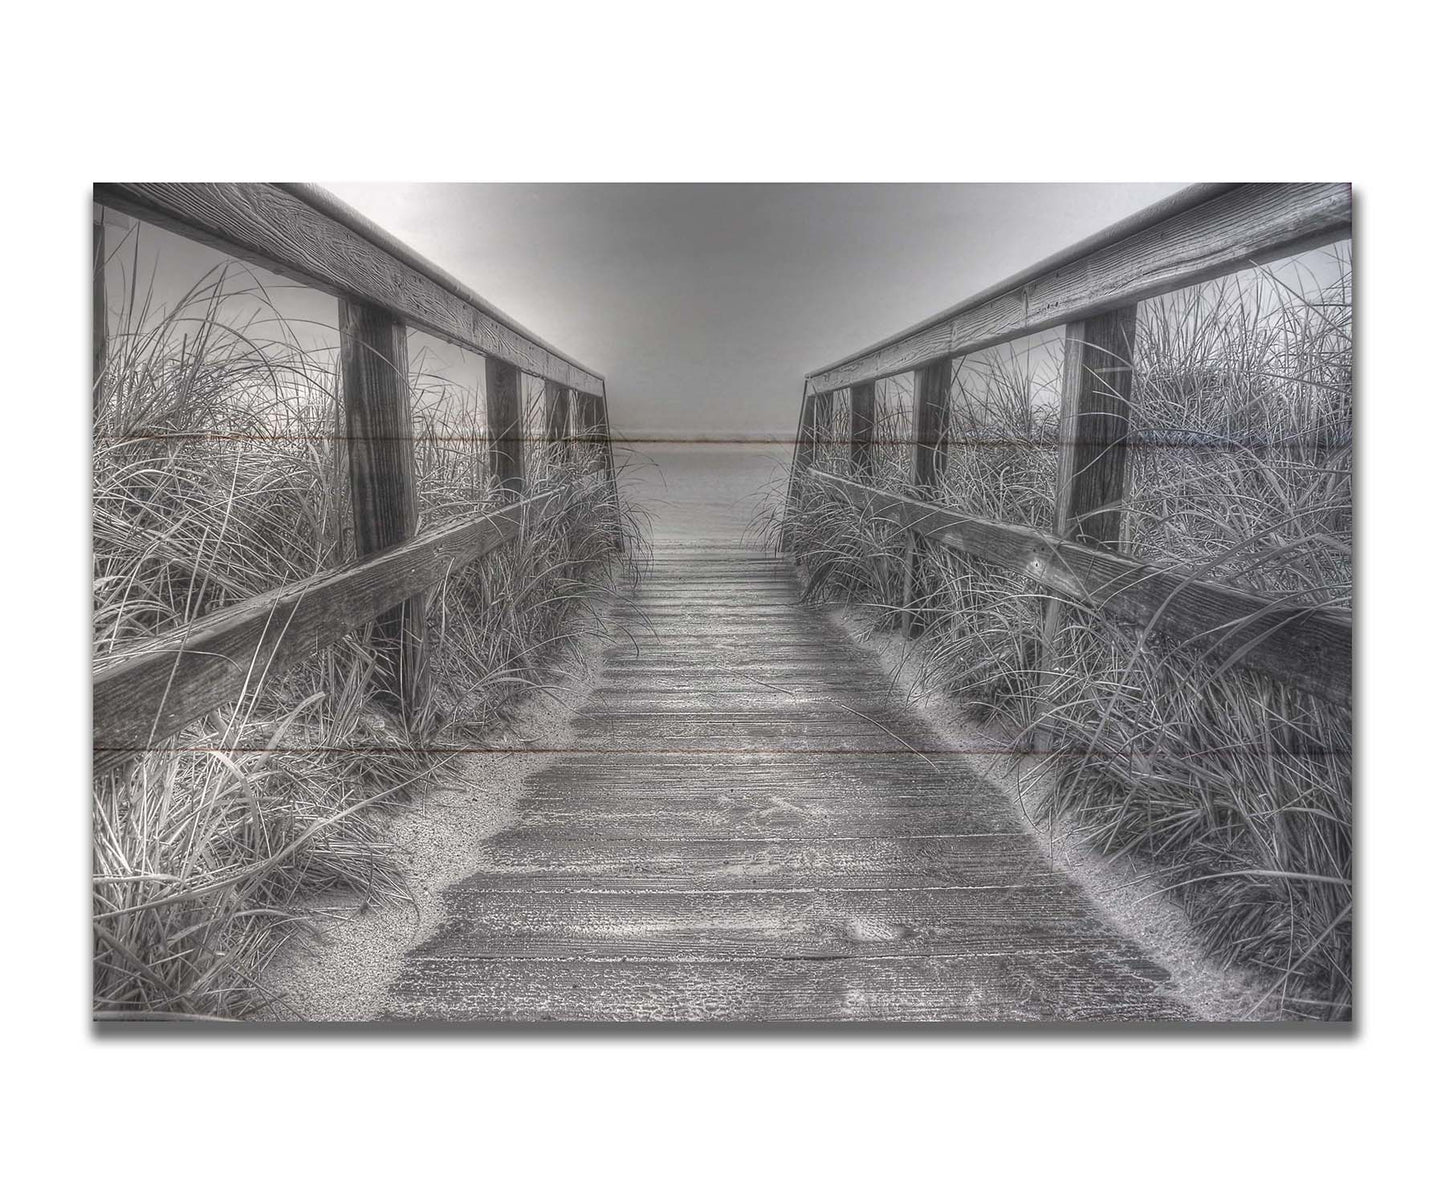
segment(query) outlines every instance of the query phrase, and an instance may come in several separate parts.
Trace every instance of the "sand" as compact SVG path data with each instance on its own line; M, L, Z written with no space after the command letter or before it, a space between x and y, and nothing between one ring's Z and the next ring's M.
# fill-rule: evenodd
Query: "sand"
M592 690L599 651L607 637L589 632L579 635L576 663L586 667L529 695L504 730L495 734L491 743L505 751L462 754L446 778L396 815L388 834L397 848L415 906L366 906L356 897L334 896L319 900L306 917L318 930L320 936L298 931L272 958L259 982L264 993L276 1000L256 1018L267 1022L376 1020L385 1009L387 989L400 968L406 952L433 934L442 919L441 894L447 887L470 876L479 866L479 846L511 823L524 781L556 758L547 750L571 745L571 715Z
M1038 758L1010 756L1006 735L969 717L956 700L921 685L918 664L908 642L898 633L870 631L867 624L841 607L829 607L827 616L840 633L874 656L900 692L924 715L947 746L968 754L969 763L1014 800L1022 824L1034 836L1054 866L1069 876L1106 918L1170 974L1184 999L1204 1022L1221 1022L1271 1018L1273 1013L1262 999L1270 984L1254 973L1223 964L1203 943L1181 906L1161 893L1157 872L1139 857L1107 857L1064 822L1042 827L1035 817L1043 814L1050 781Z

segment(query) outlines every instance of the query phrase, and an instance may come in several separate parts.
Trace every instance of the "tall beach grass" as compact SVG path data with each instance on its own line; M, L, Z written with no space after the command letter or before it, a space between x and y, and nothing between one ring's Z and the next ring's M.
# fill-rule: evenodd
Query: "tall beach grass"
M448 771L448 744L484 740L532 690L547 688L608 596L638 570L637 518L591 482L599 446L579 440L568 451L533 454L531 490L561 489L563 500L502 550L454 571L433 591L429 613L434 685L424 716L409 729L374 701L371 630L355 631L315 656L263 675L239 696L121 768L96 777L93 802L94 1008L100 1016L185 1015L240 1018L264 1003L256 978L281 938L305 923L307 903L323 893L346 890L374 904L404 899L404 876L387 837L389 814ZM314 350L281 316L270 294L243 268L228 264L208 274L178 303L161 306L142 288L139 253L134 258L93 405L93 646L97 666L139 641L277 586L340 566L354 557L334 353ZM426 373L424 357L414 357L413 395L423 527L476 513L492 503L484 433L468 420L480 399Z
M1063 603L1058 633L1045 653L1043 588L975 558L932 546L923 548L925 633L913 648L924 684L948 692L1028 755L1047 731L1048 756L1031 759L1046 787L1043 819L1069 821L1106 852L1143 857L1161 891L1179 899L1212 948L1226 961L1256 970L1268 990L1256 1014L1272 1017L1347 1017L1352 1003L1352 718L1349 708L1312 698L1239 665L1224 667L1195 649L1173 646L1084 604ZM1352 276L1346 244L1318 278L1299 263L1277 264L1140 305L1134 355L1129 491L1122 549L1131 556L1300 605L1352 606ZM1053 528L1061 344L1056 334L956 361L942 501L955 509L1043 529ZM908 542L892 525L864 521L834 490L810 481L772 535L798 558L808 597L850 603L882 629L899 620ZM906 381L890 381L880 395L879 439L906 447L910 438ZM891 450L881 455L874 479L885 488L907 488L906 460ZM846 454L833 447L819 466L847 473Z

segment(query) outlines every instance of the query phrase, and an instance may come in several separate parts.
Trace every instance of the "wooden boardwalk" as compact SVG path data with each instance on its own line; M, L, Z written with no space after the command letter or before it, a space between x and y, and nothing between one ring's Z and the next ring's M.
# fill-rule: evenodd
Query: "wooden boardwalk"
M775 559L729 547L666 547L636 599L633 636L610 645L594 691L576 716L574 744L528 780L514 825L482 846L483 870L445 892L442 929L410 954L391 994L392 1019L537 1021L1182 1020L1191 1013L1167 988L1167 975L1106 921L1021 828L1012 802L941 743L922 719L897 701L877 667L821 616L796 606L797 583Z

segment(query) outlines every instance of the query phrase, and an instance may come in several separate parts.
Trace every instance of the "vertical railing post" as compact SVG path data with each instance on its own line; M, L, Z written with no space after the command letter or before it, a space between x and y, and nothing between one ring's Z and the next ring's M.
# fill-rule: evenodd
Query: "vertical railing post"
M1128 493L1130 408L1137 307L1132 305L1067 324L1060 396L1059 452L1054 530L1060 537L1119 552L1124 508ZM1040 695L1046 695L1064 602L1055 595L1045 600L1038 671ZM1036 732L1035 748L1046 749L1051 745L1045 725Z
M599 448L600 470L607 478L611 503L617 518L617 530L614 545L619 552L624 546L618 485L613 454L611 429L608 418L604 383L602 394L576 392L576 422L579 437L589 446ZM588 451L589 462L594 453Z
M506 501L518 500L525 495L524 431L520 395L520 373L517 367L488 356L485 368L490 473L507 496Z
M587 449L585 453L589 461L598 454L595 450L600 444L598 431L601 424L600 411L600 398L596 395L579 391L576 396L577 437L581 445Z
M545 381L545 435L548 443L555 446L564 443L568 437L572 390L566 387L551 381Z
M850 389L851 441L851 458L854 474L861 479L869 479L873 473L876 418L876 382L852 385Z
M780 552L789 553L793 551L792 533L798 507L801 503L806 473L813 459L814 429L813 413L816 401L809 382L805 380L803 397L799 410L799 416L784 508L784 522L780 540Z
M413 429L409 396L407 328L383 308L343 296L339 304L340 360L355 548L358 558L364 558L412 537L418 528ZM377 619L378 697L413 727L423 722L428 694L426 598L421 593Z
M551 466L559 466L570 461L569 425L572 389L547 380L544 384L544 435L548 461Z
M589 438L590 403L588 394L580 390L573 392L572 407L572 421L571 436L575 457L581 459L587 454L586 448Z
M98 416L102 401L102 382L107 354L108 332L108 308L105 277L106 257L104 225L101 210L96 208L93 225L93 270L92 274L93 316L92 346L93 356L93 418Z
M1128 480L1128 452L1136 306L1130 306L1067 325L1060 405L1060 441L1055 532L1063 538L1118 551Z
M614 546L620 553L624 547L622 516L620 506L620 497L614 457L613 440L607 401L605 380L598 401L607 475L610 485L613 510L617 521L616 536Z
M914 372L912 493L923 500L937 500L939 482L946 466L947 448L947 433L952 375L952 360L945 358L925 365ZM906 566L903 622L905 635L916 636L924 627L924 617L919 602L928 592L924 544L917 536L910 535Z
M810 463L817 458L820 453L826 453L833 445L833 430L835 393L831 390L815 394L813 411L814 431L811 443L811 456Z

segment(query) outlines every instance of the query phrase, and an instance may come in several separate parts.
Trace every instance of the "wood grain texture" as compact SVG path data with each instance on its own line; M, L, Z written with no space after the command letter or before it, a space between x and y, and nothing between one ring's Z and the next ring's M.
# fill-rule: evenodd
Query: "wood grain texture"
M951 360L943 359L920 368L914 374L913 420L913 463L912 482L915 493L922 498L935 497L938 482L946 466L951 377Z
M559 890L538 882L528 891L492 891L490 876L455 892L448 924L415 952L418 958L614 958L703 961L822 959L881 952L894 956L1031 954L1059 948L1107 947L1116 938L1108 929L1092 924L1088 904L1063 876L1035 873L1028 882L950 882L944 885L862 889L836 876L820 887L789 885L783 889L718 886L693 891Z
M1047 867L1019 870L1014 864L1016 848L1032 839L1018 831L920 837L909 837L896 832L874 837L779 839L776 832L757 838L709 835L686 839L669 833L667 838L643 842L633 839L570 840L560 844L545 834L519 828L488 841L482 850L485 867L478 882L490 893L552 891L643 893L651 891L688 892L787 889L801 892L845 884L855 891L951 886L965 879L972 885L998 887L1014 883L1053 880Z
M132 183L95 185L96 201L175 231L334 295L348 296L386 308L409 325L539 376L574 388L601 392L602 378L540 343L534 336L503 321L495 309L477 305L355 229L281 186L263 183Z
M923 957L860 956L813 959L720 960L516 959L479 962L463 958L414 959L405 964L389 1019L532 1023L781 1023L880 1022L1009 1024L1057 1021L1106 1024L1189 1020L1193 1016L1183 1005L1160 994L1163 982L1159 969L1137 954L1065 947L1022 955L1011 952Z
M500 488L515 497L525 492L525 461L523 441L524 437L520 374L514 365L489 358L485 366L489 469Z
M359 560L395 546L414 536L418 525L413 428L408 383L409 365L406 327L378 306L344 297L339 300L339 358L355 548ZM373 639L377 660L376 690L379 701L409 722L424 711L429 688L427 603L422 593L377 616Z
M1349 184L1243 184L1020 283L1005 292L946 315L840 364L809 374L809 386L815 390L834 389L903 372L945 355L962 356L1026 335L1128 305L1265 261L1349 236L1352 227L1352 196Z
M562 504L557 490L473 519L461 521L405 542L356 564L269 592L196 621L171 634L139 644L106 663L92 675L95 769L103 770L175 733L193 717L238 698L249 683L294 659L314 653L393 607L439 583L444 575L514 538L526 512Z
M795 606L797 579L772 557L718 546L662 553L634 598L619 599L608 621L629 633L609 646L563 751L551 753L526 782L513 825L481 845L477 872L444 891L442 926L409 954L389 992L389 1019L498 1021L1179 1020L1190 1016L1160 969L1101 917L1023 829L1013 803L934 733L875 665L818 611Z
M967 515L812 469L814 478L839 491L864 513L896 523L914 534L1021 574L1058 593L1104 609L1169 637L1174 648L1182 645L1237 660L1315 695L1349 706L1352 696L1352 620L1348 614L1322 607L1299 607L1070 542L1045 532Z

